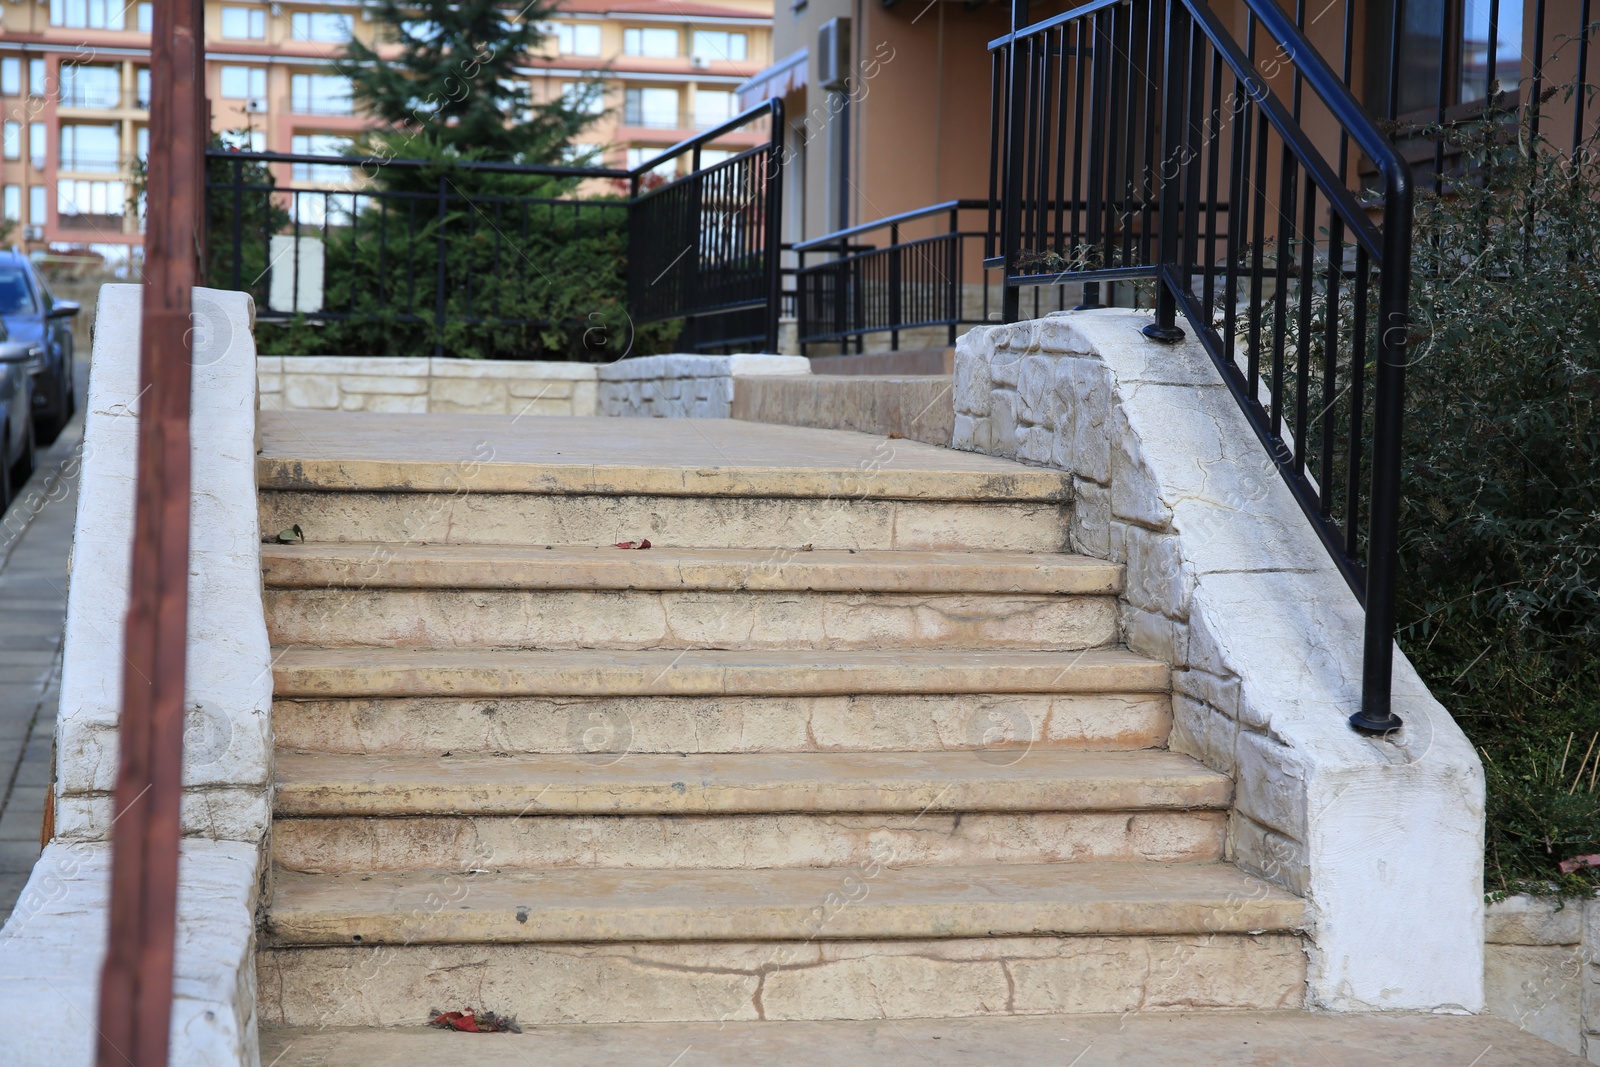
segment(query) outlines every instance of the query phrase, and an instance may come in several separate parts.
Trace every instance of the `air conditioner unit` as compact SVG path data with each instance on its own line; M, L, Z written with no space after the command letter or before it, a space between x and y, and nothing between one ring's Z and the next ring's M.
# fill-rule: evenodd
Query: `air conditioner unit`
M836 17L825 22L820 28L818 34L817 61L818 84L825 90L842 91L847 90L850 73L850 50L851 20L846 17Z
M268 109L268 103L266 98L250 98L247 103L247 110L251 112L266 112Z
M694 69L709 69L711 62L710 58L702 55L695 55L691 57L691 64Z

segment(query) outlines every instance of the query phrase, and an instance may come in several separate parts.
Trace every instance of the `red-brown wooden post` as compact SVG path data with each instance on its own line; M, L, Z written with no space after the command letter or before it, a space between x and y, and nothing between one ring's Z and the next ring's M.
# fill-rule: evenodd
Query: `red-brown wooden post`
M114 802L109 946L101 981L97 1062L102 1067L166 1067L173 984L184 714L190 491L191 290L197 281L204 151L209 131L204 95L204 20L201 0L158 0L155 6L151 58L152 82L141 347L137 487L129 610L126 624L119 766Z

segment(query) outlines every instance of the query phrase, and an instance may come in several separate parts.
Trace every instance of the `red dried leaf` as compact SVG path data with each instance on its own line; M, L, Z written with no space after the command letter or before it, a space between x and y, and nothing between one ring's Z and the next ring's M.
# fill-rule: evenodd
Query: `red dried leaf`
M627 550L640 550L652 548L651 543L648 539L643 539L638 541L629 540L615 543L614 547Z
M1570 858L1560 863L1559 868L1564 873L1571 873L1581 868L1590 867L1600 867L1600 854L1589 854Z

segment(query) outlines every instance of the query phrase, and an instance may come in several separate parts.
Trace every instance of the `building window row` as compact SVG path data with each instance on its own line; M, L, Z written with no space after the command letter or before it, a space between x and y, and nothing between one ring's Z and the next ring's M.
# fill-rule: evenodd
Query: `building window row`
M346 43L351 39L353 28L350 16L331 12L296 12L291 15L291 36L293 40L332 43Z
M546 34L555 37L559 53L567 55L590 56L599 56L601 52L601 31L599 25L583 24L556 23L544 27Z
M264 40L266 35L266 11L258 8L224 7L221 13L221 34L223 38L245 40Z
M649 128L677 128L681 125L679 89L674 88L630 88L625 90L623 120L625 125ZM725 122L736 114L736 98L734 93L729 91L701 89L694 92L693 125L697 128L709 128Z
M336 75L314 74L292 74L291 79L291 109L294 113L329 115L353 115L352 83L348 77Z
M29 188L29 206L27 223L31 225L42 225L46 224L47 190L43 185L34 185ZM17 222L23 221L21 217L21 203L22 189L20 185L4 185L3 199L4 217L7 221Z

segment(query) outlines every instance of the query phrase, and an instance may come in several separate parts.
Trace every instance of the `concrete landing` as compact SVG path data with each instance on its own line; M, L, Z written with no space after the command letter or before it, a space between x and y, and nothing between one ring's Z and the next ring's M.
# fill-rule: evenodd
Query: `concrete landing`
M1390 1067L1583 1067L1581 1059L1492 1017L1408 1015L1324 1015L1288 1012L1179 1014L844 1022L662 1024L533 1028L521 1035L470 1035L426 1029L357 1030L263 1029L261 1063L275 1067L316 1067L341 1063L377 1067L452 1067L469 1061L477 1067L608 1067L620 1063L674 1067L747 1067L752 1064L782 1064L786 1067L1132 1067Z

